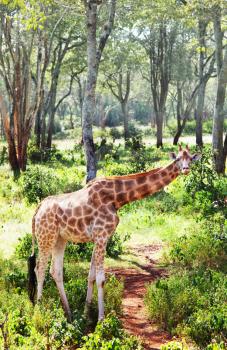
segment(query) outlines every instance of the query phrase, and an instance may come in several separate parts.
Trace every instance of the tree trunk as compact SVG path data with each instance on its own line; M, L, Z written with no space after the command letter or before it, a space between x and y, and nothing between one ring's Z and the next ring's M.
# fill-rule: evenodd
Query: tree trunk
M173 145L177 145L184 129L188 118L188 116L184 116L183 120L182 121L181 125L178 125L178 128L173 140Z
M204 103L205 93L206 83L203 81L200 86L199 89L198 93L197 108L195 112L196 120L196 144L199 146L203 146L203 140L202 136L203 132L202 125L203 127L203 115Z
M86 156L87 182L91 180L96 177L96 165L95 150L93 138L93 131L92 129L93 119L95 112L95 94L97 78L96 55L96 33L97 11L97 4L93 2L87 6L87 60L88 64L87 79L84 99L83 104L83 109L82 113L83 117L83 125L82 129L83 135L83 142Z
M225 136L224 147L224 169L225 171L225 167L227 155L227 132Z
M36 145L38 149L40 149L41 143L41 129L42 131L41 126L41 112L39 108L39 111L37 113L35 123L35 129L36 141Z
M82 113L83 121L82 129L83 137L83 142L85 151L86 161L87 177L86 181L89 181L96 177L96 167L95 148L93 138L93 134L92 125L95 112L95 95L99 64L101 59L102 53L113 26L116 8L116 0L111 0L110 5L108 22L106 22L100 35L98 49L96 43L97 10L97 5L98 1L86 1L87 35L87 77L84 100L83 101L83 109Z
M198 25L200 50L199 59L199 80L200 84L198 94L198 96L196 114L196 144L199 146L203 146L202 133L203 111L204 106L204 102L206 83L204 80L204 68L205 50L204 52L206 42L205 41L207 22L204 22L206 21L200 19Z
M225 48L225 52L224 61L223 58L222 45L223 33L221 29L221 23L220 16L215 16L214 23L214 28L216 53L217 73L217 84L216 99L214 113L213 121L212 142L214 154L215 168L218 173L224 173L225 169L225 160L223 140L224 122L224 109L225 93L227 82L227 45Z
M121 106L123 118L124 130L124 139L126 142L129 137L129 131L128 114L128 110L127 101L121 101Z
M157 126L156 142L157 148L162 147L163 147L163 140L162 142L163 136L163 124L164 114L163 110L160 110L156 112L156 128Z

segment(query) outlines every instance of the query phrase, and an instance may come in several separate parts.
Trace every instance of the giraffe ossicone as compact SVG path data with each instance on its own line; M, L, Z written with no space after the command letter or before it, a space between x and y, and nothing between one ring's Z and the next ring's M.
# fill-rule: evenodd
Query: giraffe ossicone
M37 280L37 301L41 298L46 269L50 255L52 258L50 272L57 286L65 313L69 321L71 320L71 312L64 288L63 281L63 260L65 247L68 241L76 243L94 241L94 246L88 278L88 284L86 302L86 309L91 303L94 283L96 282L98 291L99 320L104 319L104 303L103 288L105 280L104 265L104 258L108 240L114 232L119 222L117 214L117 210L129 202L141 199L158 191L173 181L180 173L188 174L191 162L198 159L198 155L191 155L188 146L184 151L180 145L178 155L171 153L172 163L164 167L151 170L147 172L121 176L116 176L97 178L88 183L83 189L72 193L48 197L40 203L33 218L32 233L33 231L33 251L32 255L34 256L34 242L36 237L39 250L39 254L37 263L32 259L28 260L34 264L29 268L30 276L29 281L30 299L34 302L35 275Z

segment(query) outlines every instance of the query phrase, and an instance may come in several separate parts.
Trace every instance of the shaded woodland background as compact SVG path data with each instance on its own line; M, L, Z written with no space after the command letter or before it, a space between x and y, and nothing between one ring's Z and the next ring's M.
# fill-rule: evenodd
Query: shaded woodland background
M226 1L143 1L139 2L127 1L47 1L6 1L1 1L0 12L1 20L0 64L1 83L1 138L7 140L10 164L15 173L26 170L28 143L32 135L38 150L42 151L51 149L54 135L60 132L62 137L68 137L68 130L80 129L86 155L87 171L87 180L96 176L95 147L92 128L94 124L102 129L123 126L123 138L127 141L134 126L147 127L155 137L157 147L163 147L163 134L167 128L174 144L178 143L187 125L196 136L196 145L203 146L204 123L206 123L205 132L212 133L212 142L216 168L219 173L224 173L226 156L226 134L224 134L224 121L226 114L225 96L227 76L226 19Z

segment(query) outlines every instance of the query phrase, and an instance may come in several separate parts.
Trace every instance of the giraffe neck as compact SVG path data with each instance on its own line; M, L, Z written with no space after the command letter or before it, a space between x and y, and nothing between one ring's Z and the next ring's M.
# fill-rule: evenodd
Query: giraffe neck
M117 210L124 205L130 202L141 199L157 192L166 186L170 183L179 175L180 171L175 161L170 164L164 168L157 169L157 171L152 170L145 173L132 175L121 177L116 177L115 182L116 195L115 198L115 206Z

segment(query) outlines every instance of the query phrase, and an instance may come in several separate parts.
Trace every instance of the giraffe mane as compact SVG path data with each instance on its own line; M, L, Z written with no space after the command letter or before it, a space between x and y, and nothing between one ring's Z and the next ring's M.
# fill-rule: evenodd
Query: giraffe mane
M109 180L120 179L124 180L129 179L135 179L139 177L143 177L142 176L155 173L162 169L162 167L154 169L153 169L147 172L139 173L137 173L125 175L117 176L119 175L113 176L108 176L104 178L106 179L111 179Z

